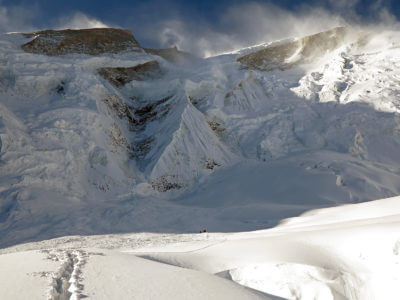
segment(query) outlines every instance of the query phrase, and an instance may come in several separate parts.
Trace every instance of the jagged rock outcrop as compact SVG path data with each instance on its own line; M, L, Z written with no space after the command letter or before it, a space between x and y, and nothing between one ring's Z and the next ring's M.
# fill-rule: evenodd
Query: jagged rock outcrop
M127 83L136 80L142 81L143 80L155 78L159 78L162 74L158 61L153 60L148 62L131 67L110 67L102 68L98 70L99 75L110 82L112 84L117 87L121 87Z
M119 53L125 51L143 52L143 50L138 42L134 37L131 31L127 30L112 28L92 28L94 29L64 30L47 30L24 34L25 36L34 38L33 40L21 46L24 51L30 53L50 55L83 54L96 55L106 53Z
M178 50L176 46L171 48L163 49L158 49L144 48L145 52L149 53L150 54L159 56L170 62L177 63L184 62L188 60L194 59L194 56L189 53L182 51Z
M318 57L341 46L345 40L348 33L347 27L338 27L327 31L322 32L292 41L270 46L261 50L247 54L238 58L237 61L241 63L244 68L253 69L264 71L271 71L277 69L284 70L290 68L294 65L308 61L313 58Z

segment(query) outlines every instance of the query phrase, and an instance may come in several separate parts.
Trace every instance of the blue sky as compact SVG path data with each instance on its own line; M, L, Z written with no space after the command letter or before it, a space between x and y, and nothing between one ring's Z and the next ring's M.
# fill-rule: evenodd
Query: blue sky
M107 25L131 29L136 37L145 47L166 47L174 45L200 55L205 55L265 41L322 30L338 25L344 25L348 23L363 23L396 22L400 16L400 0L338 0L304 1L282 0L278 1L210 0L195 1L181 0L150 0L146 1L130 0L68 0L0 0L0 31L25 31L49 28L80 27L103 23Z

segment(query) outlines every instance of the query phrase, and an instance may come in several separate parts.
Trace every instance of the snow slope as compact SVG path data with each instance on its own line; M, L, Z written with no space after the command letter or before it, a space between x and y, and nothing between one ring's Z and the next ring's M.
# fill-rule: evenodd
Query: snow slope
M43 294L49 299L57 299L60 294L72 299L78 299L84 296L94 299L298 299L395 299L400 292L399 288L400 218L399 197L311 211L298 217L286 220L273 229L241 233L171 234L152 234L148 233L117 235L73 236L20 245L0 250L0 260L2 267L0 271L0 297L6 299L25 299L24 293L30 291L30 299L44 299Z
M398 251L399 243L399 197L388 199L313 211L299 217L287 220L281 225L273 229L247 233L235 234L222 243L187 253L168 252L144 254L144 257L161 262L213 273L223 272L237 282L256 289L289 299L391 299L398 295L399 267Z
M25 53L20 47L32 39L20 34L2 34L0 41L0 247L65 235L134 232L197 232L204 227L212 231L238 231L262 229L276 225L281 219L295 216L309 210L400 195L400 158L398 150L400 142L400 119L398 114L399 38L398 33L387 31L359 35L355 30L353 38L314 58L285 70L260 71L247 68L236 60L239 56L273 46L277 52L288 43L295 46L294 39L270 43L224 55L174 64L158 56L142 52L105 53L93 56L78 53L54 56ZM134 67L154 60L158 62L162 76L137 79L118 88L99 75L99 68Z

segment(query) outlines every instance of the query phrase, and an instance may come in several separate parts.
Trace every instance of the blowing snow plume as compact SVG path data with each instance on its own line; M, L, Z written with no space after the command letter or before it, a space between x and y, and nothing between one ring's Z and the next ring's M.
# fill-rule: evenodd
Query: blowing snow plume
M98 28L108 28L109 26L101 21L97 19L91 17L81 12L77 12L71 16L66 16L62 17L57 21L58 25L56 25L56 29L77 29Z
M34 18L38 11L37 7L35 6L28 7L24 6L5 6L1 5L3 1L0 1L0 33L4 32L8 32L25 31L23 30L31 31L35 29L35 28L32 24Z
M72 14L67 15L63 15L60 17L48 17L44 18L44 13L37 4L29 5L2 5L2 1L0 1L0 32L30 32L35 30L52 28L57 29L76 29L99 28L107 28L111 26L95 18L78 11ZM113 27L119 27L114 25L113 25Z
M360 1L353 1L323 1L313 5L305 4L299 4L295 10L286 9L271 3L250 2L243 4L237 4L226 8L216 15L213 21L197 18L191 19L179 16L161 19L156 23L152 23L149 31L150 41L164 47L176 46L180 49L202 57L208 57L231 52L246 47L289 38L299 38L338 27L346 26L355 27L377 27L381 26L392 27L397 23L396 17L391 14L389 8L380 0L364 9L371 11L371 17L363 18L358 12Z
M332 51L343 45L350 30L344 27L338 27L334 29L282 43L273 44L268 46L263 49L254 51L239 57L237 59L245 68L252 69L257 69L263 71L271 71L276 69L285 70L297 64L310 62L330 51Z
M299 13L294 13L272 4L262 4L253 2L251 3L232 6L218 16L218 20L217 25L211 25L206 22L198 22L194 23L183 19L170 19L159 22L156 26L156 35L158 38L158 43L163 47L170 47L176 45L178 48L200 56L207 57L257 44L289 37L300 37L348 24L340 15L334 15L320 8L302 8Z

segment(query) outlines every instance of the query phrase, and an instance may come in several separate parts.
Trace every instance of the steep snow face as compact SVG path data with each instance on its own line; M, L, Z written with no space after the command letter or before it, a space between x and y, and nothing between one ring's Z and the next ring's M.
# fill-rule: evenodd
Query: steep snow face
M19 34L1 35L0 43L0 245L67 234L131 231L197 231L202 227L223 231L261 229L306 210L345 203L358 202L397 195L400 191L399 169L400 119L398 113L398 77L397 45L400 39L394 32L357 36L349 41L341 38L340 29L336 37L326 33L309 39L312 46L318 36L327 38L330 52L320 49L319 53L296 61L290 69L265 71L245 69L238 58L270 48L291 45L297 40L285 40L203 60L186 57L184 63L175 64L145 52L106 52L99 55L73 54L47 56L23 52L21 47L31 39ZM294 55L283 58L286 62Z
M210 173L215 167L232 164L235 160L235 156L228 147L224 145L214 133L203 115L189 103L186 103L179 122L179 128L173 133L173 137L152 169L151 176L153 180L152 184L162 190L166 190L165 186L158 187L164 184L164 181L174 183L180 186L187 186L196 178L200 175Z
M127 146L129 155L136 163L138 170L149 182L155 189L164 192L170 189L188 187L196 177L210 173L215 167L232 164L236 158L235 154L225 145L212 130L204 115L192 105L183 91L181 79L172 80L163 78L157 81L145 82L136 82L128 84L118 92L120 96L119 101L124 101L120 106L125 107L122 118L126 118L128 122Z

